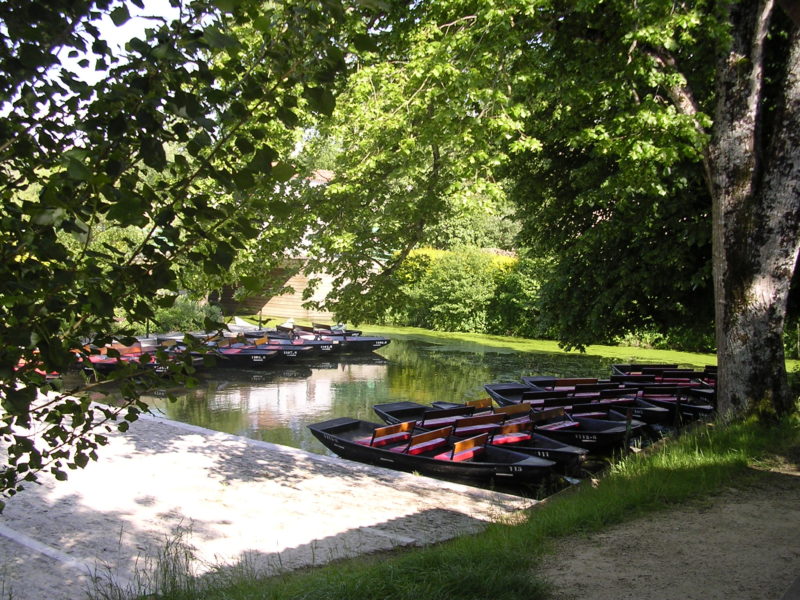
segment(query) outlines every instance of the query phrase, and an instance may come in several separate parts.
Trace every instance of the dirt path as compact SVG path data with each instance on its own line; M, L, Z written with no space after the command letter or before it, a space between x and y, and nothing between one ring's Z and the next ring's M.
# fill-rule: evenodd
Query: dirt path
M796 452L777 469L756 478L755 482L740 489L729 488L719 495L703 502L668 510L588 536L570 538L559 543L556 554L548 557L541 566L544 574L554 585L559 600L800 600L800 452Z

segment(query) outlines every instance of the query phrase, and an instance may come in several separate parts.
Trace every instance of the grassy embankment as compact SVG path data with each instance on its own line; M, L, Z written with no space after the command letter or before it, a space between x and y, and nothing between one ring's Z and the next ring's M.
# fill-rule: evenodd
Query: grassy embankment
M464 537L432 547L346 561L263 580L243 568L234 574L224 571L204 584L175 575L165 579L170 591L162 589L160 598L182 599L196 598L236 600L267 599L390 599L427 600L456 598L534 600L548 597L548 586L536 576L536 563L559 537L578 532L589 532L687 501L712 495L733 484L740 486L759 480L762 468L781 453L800 444L800 420L796 416L778 425L766 426L751 420L727 426L699 425L678 438L618 461L596 486L585 483L573 492L555 496L528 512L521 522L490 525L484 533ZM629 349L619 350L627 360L634 356L643 360L707 364L708 356ZM510 341L518 350L545 349L550 342ZM404 335L424 335L424 331L401 330ZM476 336L475 342L492 343L486 336ZM451 334L464 341L471 336Z

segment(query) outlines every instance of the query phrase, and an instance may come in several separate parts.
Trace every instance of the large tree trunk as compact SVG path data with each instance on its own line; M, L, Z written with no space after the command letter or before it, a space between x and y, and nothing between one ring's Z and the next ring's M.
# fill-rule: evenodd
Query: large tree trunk
M796 25L791 31L791 51L778 75L783 78L782 85L769 89L780 89L781 97L765 98L765 42L771 19L775 18L773 0L747 1L738 2L731 10L732 46L718 70L718 99L710 151L713 198L714 279L719 376L718 398L720 414L725 418L745 412L782 414L791 410L793 404L788 390L783 347L783 331L789 287L798 258L800 213L800 39ZM766 107L775 107L771 115Z

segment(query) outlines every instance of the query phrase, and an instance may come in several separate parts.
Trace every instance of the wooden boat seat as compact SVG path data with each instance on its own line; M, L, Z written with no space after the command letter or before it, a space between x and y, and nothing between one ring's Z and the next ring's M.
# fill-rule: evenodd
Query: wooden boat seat
M598 411L582 412L577 412L573 411L574 416L594 418L597 419L605 419L609 417L607 412Z
M575 386L581 385L596 384L599 380L596 378L560 378L555 380L554 384L549 389L556 391L570 391L575 388Z
M432 451L448 443L448 438L452 433L453 428L450 426L432 431L412 436L407 445L390 448L391 451L414 455Z
M487 409L492 407L492 399L487 397L479 399L467 401L465 404L466 406L470 406L477 410Z
M571 390L532 390L530 391L523 391L521 398L521 401L525 402L542 399L561 398L566 398Z
M530 440L532 437L530 430L531 423L530 421L523 423L516 423L504 425L497 430L491 438L490 443L494 445L512 444Z
M531 405L527 403L520 403L493 409L495 414L503 414L507 418L513 416L527 415L531 410Z
M461 437L471 436L491 431L497 428L505 419L505 415L501 414L489 414L477 416L461 418L454 422L454 435Z
M410 439L411 435L416 423L414 420L401 423L382 427L375 428L371 437L356 439L355 442L363 445L375 447L381 447L389 444L402 442Z
M530 415L531 422L538 422L565 416L565 410L563 406L558 407L548 408L538 411L533 411Z
M426 428L439 428L448 426L453 424L456 420L473 414L475 408L468 406L462 406L450 408L430 410L424 414L420 426Z
M489 436L488 432L465 440L457 442L453 445L452 449L448 451L435 456L436 460L446 460L456 462L460 462L470 460L484 452Z

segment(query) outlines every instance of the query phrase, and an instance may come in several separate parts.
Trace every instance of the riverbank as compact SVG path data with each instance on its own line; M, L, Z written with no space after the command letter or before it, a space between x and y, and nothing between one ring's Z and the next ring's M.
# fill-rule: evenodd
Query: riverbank
M487 525L534 503L518 497L362 465L145 415L125 433L112 434L98 461L72 473L65 483L46 479L11 499L0 519L0 581L4 599L10 592L15 600L54 600L86 597L86 591L112 578L120 587L141 592L148 591L145 573L164 548L178 549L180 565L198 576L220 567L243 564L257 573L273 575L338 559L406 547L422 546L481 530Z
M168 599L249 600L268 597L273 600L348 600L356 597L406 600L459 598L477 600L590 600L609 598L675 600L681 599L796 600L800 567L800 477L800 434L796 419L768 426L749 421L725 427L701 426L678 439L619 461L600 481L587 481L570 492L551 497L515 523L490 525L483 533L412 551L341 562L335 565L270 579L246 578L198 593L171 595Z

